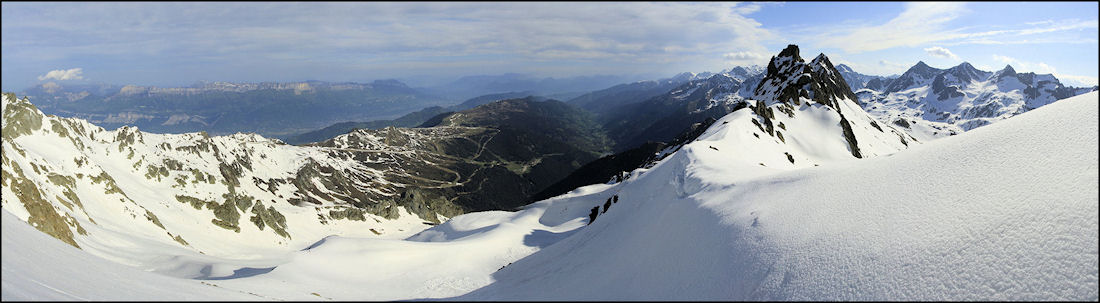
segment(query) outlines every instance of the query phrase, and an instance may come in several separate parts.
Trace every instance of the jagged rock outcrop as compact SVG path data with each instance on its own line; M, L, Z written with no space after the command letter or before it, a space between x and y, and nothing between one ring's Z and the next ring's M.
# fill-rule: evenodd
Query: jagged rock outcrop
M859 100L856 94L852 92L844 77L824 54L820 54L808 63L803 60L796 45L790 45L770 60L767 74L756 88L754 97L757 101L752 107L761 122L753 121L769 135L783 137L774 130L774 110L778 110L793 118L796 107L804 107L803 100L826 106L835 111L839 119L838 124L852 156L858 158L866 156L860 149L859 138L853 128L853 122L847 115L851 115L852 108L859 108ZM865 117L866 113L859 110L861 124L867 125L881 133L887 132L873 118ZM914 138L900 134L897 130L889 129L899 137L903 146ZM786 137L780 141L786 142Z

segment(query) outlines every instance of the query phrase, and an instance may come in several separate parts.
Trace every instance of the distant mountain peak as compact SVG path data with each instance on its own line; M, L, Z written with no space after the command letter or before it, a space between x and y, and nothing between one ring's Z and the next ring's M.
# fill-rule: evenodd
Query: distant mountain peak
M935 68L928 65L922 61L918 61L918 63L913 66L904 73L903 73L902 77L905 77L906 75L910 75L918 74L923 76L930 77L930 74L935 73L942 71L941 69Z
M974 66L967 62L963 62L958 65L955 66L948 69L950 71L974 72L980 72Z
M948 72L963 82L977 81L981 81L990 74L987 72L981 71L975 68L974 66L967 62L962 63L949 69L948 68Z
M838 64L840 65L836 65L836 69L841 72L852 73L856 72L850 67L845 64Z
M902 90L912 86L917 85L926 81L931 81L935 76L939 74L942 70L930 66L922 61L918 61L915 65L911 67L899 77L892 81L885 89L886 92L894 92Z
M1007 65L1000 71L1000 75L1003 76L1016 75L1017 72L1014 69L1011 65Z

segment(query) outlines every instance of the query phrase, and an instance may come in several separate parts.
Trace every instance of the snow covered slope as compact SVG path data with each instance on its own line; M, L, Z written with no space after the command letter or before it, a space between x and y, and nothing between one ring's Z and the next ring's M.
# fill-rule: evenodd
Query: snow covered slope
M364 153L334 149L290 146L255 135L238 134L230 136L209 137L204 133L169 135L145 133L127 126L111 132L81 120L44 115L25 99L18 100L6 93L3 101L2 208L57 239L100 256L131 265L185 277L217 276L232 272L233 266L259 266L276 262L282 254L295 251L331 234L400 239L428 227L421 222L437 218L433 211L428 220L409 213L410 204L399 205L394 198L408 173L398 166L387 165L404 154ZM244 262L231 266L225 263Z
M577 233L507 267L492 276L497 282L458 299L535 300L675 299L748 300L1097 300L1098 253L1097 92L1053 104L993 125L886 156L858 161L844 161L789 172L766 168L710 146L739 137L725 135L729 124L717 123L698 141L690 144L651 169L635 171L637 176L604 191L606 196L617 195L620 201Z
M932 68L921 61L899 77L889 81L884 88L868 87L856 91L866 110L877 118L906 129L914 136L923 141L956 134L1001 120L1062 99L1094 90L1096 88L1081 88L1065 87L1052 74L1018 73L1010 66L996 72L982 71L965 62L948 69Z
M823 55L808 63L798 59L796 49L776 62L756 92L761 99L718 120L694 141L650 167L635 170L623 183L592 185L510 212L496 211L462 214L426 230L418 217L403 212L396 220L337 220L310 207L274 206L286 217L288 238L246 223L239 226L241 234L208 223L218 216L174 200L161 203L152 197L201 188L164 186L128 169L142 155L159 164L157 146L169 139L145 133L117 151L129 133L58 122L66 132L87 134L75 139L50 128L56 117L12 114L34 108L25 102L4 102L4 213L4 224L3 299L193 299L378 300L433 298L509 300L588 299L930 300L999 299L1097 300L1098 93L1067 99L981 129L905 149L905 138L880 122L881 132L853 100ZM252 169L226 175L273 174L293 159L311 159L313 148L271 147L282 151L263 150L267 163L251 155ZM125 270L45 237L19 221L28 220L46 232L67 230L84 251L165 274L204 280L199 282ZM69 187L56 185L71 177L79 180L116 166L144 184L128 185L121 176ZM238 138L214 137L222 155L249 154L238 149L268 146ZM221 176L220 159L200 152L185 163L205 174ZM71 161L74 142L102 150ZM249 186L219 185L210 191L262 192ZM317 182L339 180L330 172L318 169ZM39 199L13 200L16 192L36 192ZM134 159L125 158L128 144L153 144L136 149ZM321 213L329 224L298 224ZM188 239L189 246L173 241L172 234ZM369 229L386 227L382 236ZM169 167L168 178L180 173Z
M4 209L2 213L2 273L2 300L10 301L77 300L263 300L262 296L224 289L212 283L174 278L148 272L99 258L50 237L38 231Z

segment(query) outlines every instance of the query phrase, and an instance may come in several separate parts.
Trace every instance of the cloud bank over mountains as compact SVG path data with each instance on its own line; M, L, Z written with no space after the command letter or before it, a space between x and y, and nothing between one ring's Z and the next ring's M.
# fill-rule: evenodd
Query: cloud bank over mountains
M874 4L812 3L256 3L7 3L3 7L2 45L5 89L20 89L47 80L80 79L71 69L43 74L59 67L80 66L97 80L121 84L156 85L187 85L200 80L225 81L366 81L389 78L445 77L516 72L556 77L603 74L671 75L686 71L716 71L736 66L765 65L770 54L793 42L824 52L862 72L883 75L900 73L926 55L932 65L966 61L985 66L1000 64L987 56L995 46L1000 54L1057 67L1063 79L1096 79L1095 61L1073 62L1051 57L1078 57L1093 61L1097 54L1097 17L1081 11L1096 11L1096 4L1028 4L941 3ZM978 13L995 10L1000 20Z

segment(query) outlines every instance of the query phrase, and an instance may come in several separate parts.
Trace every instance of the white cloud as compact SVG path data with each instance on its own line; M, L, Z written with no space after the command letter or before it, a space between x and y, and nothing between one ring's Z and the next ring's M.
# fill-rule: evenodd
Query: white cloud
M26 43L49 46L36 48L33 52L17 49L15 55L60 58L91 54L115 57L147 56L151 57L170 56L176 61L201 61L202 65L228 62L283 63L282 58L296 58L296 62L312 60L315 65L358 66L379 74L370 66L396 61L438 62L442 60L477 60L492 56L521 69L525 63L552 60L594 63L610 67L636 67L666 59L683 62L697 58L708 58L710 65L722 64L722 54L734 50L768 53L763 43L777 37L760 23L743 15L757 11L768 4L688 3L375 3L207 3L202 5L171 3L49 5L50 18L3 19L5 31L34 32L48 31L60 41L42 41L39 37L5 35L5 46Z
M1055 77L1063 81L1065 85L1080 87L1097 86L1100 81L1099 77L1091 76L1065 75L1064 74L1056 74Z
M1024 24L1031 25L1041 25L1048 24L1052 24L1055 22L1052 20L1042 20L1044 21L1028 22Z
M924 49L930 56L944 58L948 58L958 60L959 58L949 50L945 48L937 46L932 47Z
M37 77L40 81L49 79L60 80L78 80L85 79L81 76L82 72L82 68L72 68L74 69L62 70L55 70L51 71L44 75Z
M1095 44L1096 39L1081 30L1098 28L1098 20L1080 20L1076 19L1019 23L1020 28L977 31L977 27L954 28L949 26L952 22L970 12L963 3L945 3L923 2L921 3L908 3L905 10L894 18L882 24L846 24L824 27L819 30L805 33L805 39L814 40L826 47L835 47L849 53L857 53L901 47L913 47L928 46L934 43L940 45L983 44L987 45L1006 44L1072 43ZM1055 36L1055 33L1068 35Z
M910 68L914 64L907 64L884 60L878 60L867 64L861 65L856 63L848 64L856 71L864 74L873 75L881 75L883 76L900 74L903 73Z
M765 54L749 51L737 51L723 54L725 61L724 63L728 65L738 66L759 65L766 65L770 59L770 56Z
M1011 64L1018 61L1014 58L1012 58L1007 56L1003 56L995 54L992 55L992 56L994 60L1004 62L1010 64Z
M748 3L740 5L733 8L733 11L741 15L746 15L751 14L760 10L762 6L758 3Z
M967 12L963 3L943 3L921 2L919 3L908 3L905 10L896 17L883 24L836 29L829 33L817 36L823 46L840 48L846 52L855 53L885 49L904 46L917 46L944 39L942 29L946 23L957 18Z
M768 56L757 53L746 51L742 51L738 52L725 53L724 57L729 60L752 60L757 59L770 58Z

